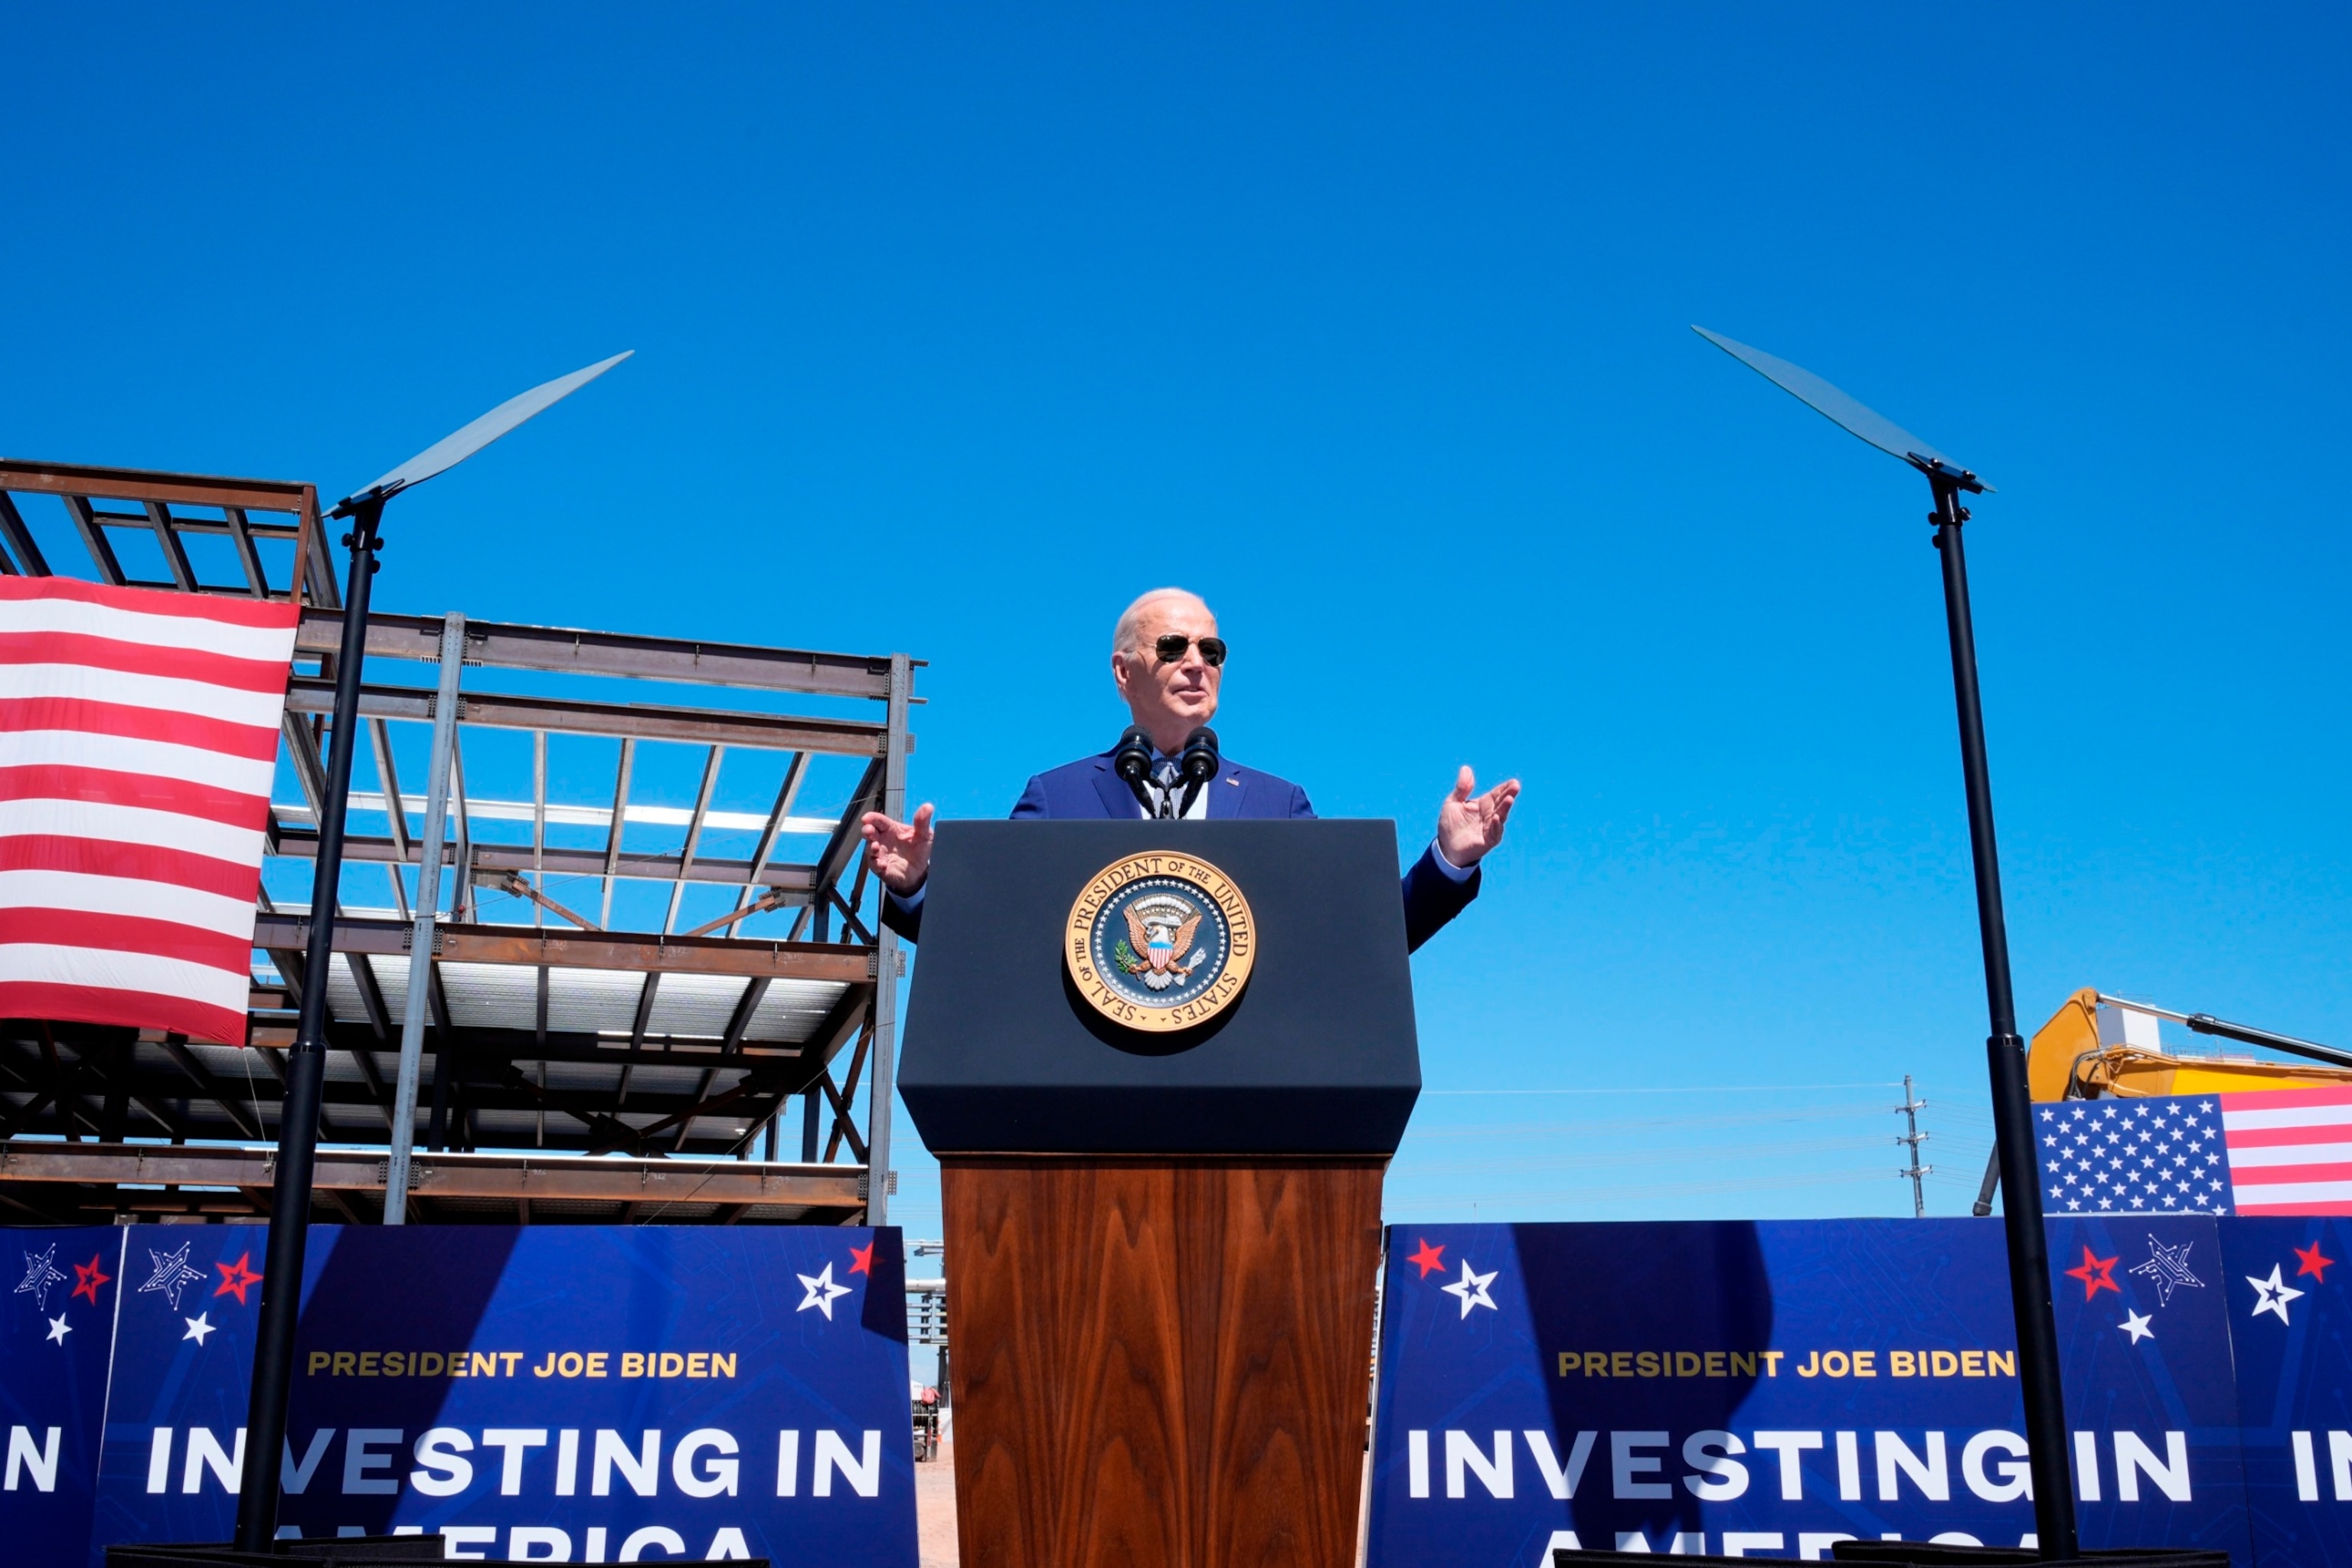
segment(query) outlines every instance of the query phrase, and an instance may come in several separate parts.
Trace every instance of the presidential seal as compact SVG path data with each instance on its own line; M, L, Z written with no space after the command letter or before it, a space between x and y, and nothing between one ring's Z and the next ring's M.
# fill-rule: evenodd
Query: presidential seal
M1139 1031L1165 1033L1199 1026L1221 1013L1242 992L1255 960L1255 931L1249 905L1232 879L1208 862L1179 854L1150 852L1122 858L1090 878L1071 908L1065 941L1066 968L1083 998L1108 1019Z

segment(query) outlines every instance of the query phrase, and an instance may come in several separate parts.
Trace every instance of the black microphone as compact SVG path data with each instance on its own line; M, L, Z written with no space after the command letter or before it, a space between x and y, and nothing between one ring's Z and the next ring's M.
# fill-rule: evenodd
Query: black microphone
M1112 756L1114 769L1121 778L1132 784L1139 784L1150 777L1153 751L1149 736L1140 726L1131 726L1123 733Z
M1180 773L1195 784L1204 784L1214 777L1219 770L1220 761L1217 738L1213 729L1203 726L1193 730L1186 741L1180 761Z
M1146 782L1150 776L1153 749L1147 732L1139 726L1130 726L1122 735L1112 755L1113 770L1128 783L1148 817L1154 816L1153 804L1146 788Z
M1189 815L1202 790L1218 773L1220 767L1217 737L1212 729L1202 725L1193 730L1188 738L1179 762L1179 773L1187 782L1186 791L1176 815L1181 817Z

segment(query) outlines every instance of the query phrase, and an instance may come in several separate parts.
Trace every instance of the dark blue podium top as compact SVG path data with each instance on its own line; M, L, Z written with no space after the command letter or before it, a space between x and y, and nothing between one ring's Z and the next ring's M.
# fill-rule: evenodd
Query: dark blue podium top
M923 935L907 1017L898 1089L927 1146L935 1152L1318 1154L1394 1152L1421 1088L1393 825L1364 820L1151 822L960 821L940 826L926 893ZM1250 905L1255 949L1244 988L1205 1025L1151 1035L1115 1024L1088 1004L1065 965L1065 934L1075 900L1108 865L1149 850L1199 857L1228 876Z

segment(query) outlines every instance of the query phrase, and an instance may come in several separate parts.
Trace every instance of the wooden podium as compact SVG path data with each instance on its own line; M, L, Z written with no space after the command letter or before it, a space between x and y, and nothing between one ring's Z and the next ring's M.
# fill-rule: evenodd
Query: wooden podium
M912 1118L942 1164L961 1556L969 1568L1345 1568L1353 1562L1366 1436L1381 1178L1420 1088L1392 827L1385 822L1135 822L946 824L937 838L899 1083ZM1252 963L1245 986L1204 1025L1157 1035L1123 1026L1089 1004L1064 955L1074 901L1108 866L1157 854L1213 863L1247 900Z

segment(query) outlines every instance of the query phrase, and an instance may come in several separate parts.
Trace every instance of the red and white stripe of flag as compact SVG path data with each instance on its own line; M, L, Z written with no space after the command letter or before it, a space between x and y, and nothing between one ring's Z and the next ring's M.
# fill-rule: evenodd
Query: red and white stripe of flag
M2221 1094L2222 1119L2231 1176L2233 1207L2241 1214L2352 1214L2352 1088L2328 1087Z
M215 1042L245 1043L256 900L298 611L292 605L94 584L64 578L0 577L0 1015L161 1028Z

